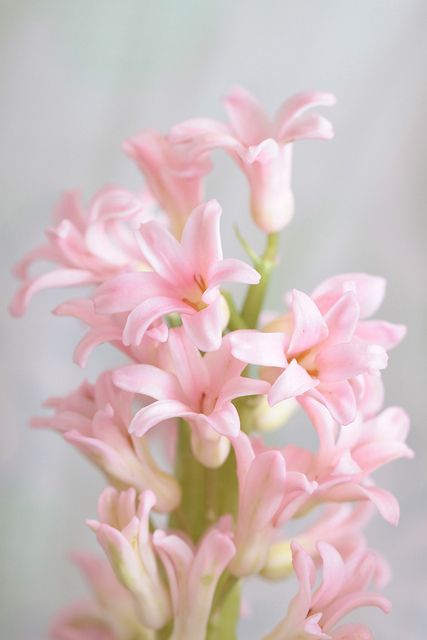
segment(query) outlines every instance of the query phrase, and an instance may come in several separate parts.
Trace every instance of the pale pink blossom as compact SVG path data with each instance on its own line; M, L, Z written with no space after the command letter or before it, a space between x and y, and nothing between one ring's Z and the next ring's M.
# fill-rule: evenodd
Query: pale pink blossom
M370 475L383 465L400 458L412 458L414 454L405 442L409 428L409 417L400 407L390 407L375 417L365 421L359 418L351 424L342 427L334 421L329 412L321 403L311 398L304 398L302 402L318 435L320 448L314 452L292 445L285 446L283 452L289 469L301 471L311 480L319 484L304 508L323 502L347 502L363 500L372 501L384 518L392 524L397 524L399 517L399 506L395 497L385 489L374 486Z
M172 602L173 618L173 630L168 640L206 640L207 626L215 592L219 579L233 557L235 550L230 534L220 528L213 528L207 531L195 548L192 545L177 535L158 530L153 534L153 544L163 563L167 575Z
M251 192L250 196L252 216L257 225L265 232L270 233L278 231L289 223L294 213L294 198L291 188L292 144L295 140L308 139L329 139L333 137L333 131L330 122L316 113L305 114L308 109L318 106L329 106L336 103L333 94L321 92L302 92L290 98L281 106L274 119L270 118L255 98L243 88L236 87L225 100L225 106L229 119L229 126L213 120L200 118L187 121L172 128L170 138L174 142L188 143L194 147L193 156L199 157L214 148L220 147L225 149L237 163L248 179Z
M124 345L122 341L123 330L126 322L126 314L99 315L95 312L93 300L85 298L66 301L53 310L54 315L76 318L90 327L79 342L74 350L73 361L84 369L92 352L97 346L107 343L111 344L122 352L133 361L165 365L164 355L167 351L166 342L168 335L168 329L165 323L160 319L152 324L138 345Z
M313 561L308 553L297 543L292 544L293 565L299 584L299 592L290 602L286 616L264 640L307 640L317 638L325 640L354 640L363 639L369 640L374 637L366 626L357 624L340 624L341 619L355 609L368 606L377 607L386 613L390 611L391 605L385 597L373 591L369 591L370 585L376 574L377 556L373 553L365 550L357 551L344 561L336 549L326 542L319 542L317 546L322 560L323 570L322 581L316 589L317 572Z
M137 438L128 434L128 428L132 418L132 405L135 395L119 389L112 382L112 372L108 371L101 374L94 385L85 382L74 392L62 398L52 398L44 404L55 410L55 415L35 418L31 421L33 426L51 428L63 434L65 440L73 445L93 462L106 476L109 482L118 488L134 487L138 490L151 489L156 495L156 508L160 511L170 511L176 508L180 500L180 488L176 479L171 475L160 468L150 453L150 447L146 438Z
M278 450L266 450L256 454L248 437L242 432L233 443L236 456L239 487L239 495L238 512L235 535L236 555L229 569L234 575L245 576L259 572L266 562L270 544L281 527L296 513L316 487L316 483L310 483L303 473L287 470L284 455Z
M229 447L227 439L236 437L240 429L240 421L238 411L231 401L238 397L266 393L270 387L266 381L241 376L246 365L232 356L229 342L226 336L217 351L206 353L203 357L182 328L176 328L169 331L169 345L173 371L169 371L147 364L130 365L117 370L114 374L114 381L117 386L128 391L145 395L157 399L153 403L140 409L133 418L129 428L130 432L139 438L155 425L170 418L181 417L188 421L192 429L192 442L194 454L207 466L217 466L223 462L228 452Z
M153 271L121 275L103 284L94 295L96 312L105 314L125 312L129 314L123 334L124 345L139 344L149 326L163 316L172 313L180 313L185 330L197 346L204 351L213 351L220 347L223 325L220 286L224 281L257 284L261 276L251 267L238 259L223 259L219 225L221 209L216 201L212 200L194 209L185 226L180 243L164 228L154 221L143 224L138 235L142 251Z
M298 542L310 555L317 566L321 560L316 545L319 539L334 546L344 559L350 556L354 551L368 548L364 529L371 519L375 509L372 503L365 501L354 505L333 503L325 505L316 520L310 524L299 533L293 536L294 541ZM264 577L273 580L280 580L292 574L292 560L291 545L292 539L288 538L273 542L270 546L266 562L261 572ZM384 586L390 574L389 568L384 560L383 566L379 567L382 571L381 578L375 581Z
M68 192L63 195L55 211L54 226L46 229L47 243L35 248L15 267L15 274L23 280L23 284L15 296L11 304L11 312L18 317L24 313L34 294L45 289L99 284L113 275L132 269L138 269L144 260L133 233L133 228L151 217L144 194L134 194L119 188L105 188L97 193L85 211L78 192ZM34 277L29 276L29 269L36 261L47 261L56 265L55 269Z
M154 130L146 130L124 143L124 149L134 160L146 178L147 185L161 207L169 217L172 231L176 237L180 238L183 228L190 213L195 208L203 201L204 189L204 176L211 170L211 164L206 157L195 158L188 152L187 145L179 144L172 144L167 137Z
M111 487L107 487L100 496L98 503L98 511L99 521L89 519L87 523L96 534L98 542L104 550L118 579L134 598L135 609L142 624L151 629L160 629L170 620L171 612L169 595L160 573L150 531L150 513L155 504L155 495L150 491L141 492L137 502L137 494L133 488L120 492Z
M387 350L398 344L405 334L404 326L378 321L364 321L365 314L376 309L382 298L382 287L377 286L379 279L361 274L349 274L335 278L337 284L328 291L327 282L323 284L329 295L322 294L322 285L316 289L312 297L295 289L291 292L290 301L291 311L268 325L265 332L245 330L233 332L230 337L233 354L244 361L272 368L267 374L269 380L273 383L269 393L270 405L294 397L311 396L324 404L339 423L348 424L356 418L358 398L366 405L370 403L364 395L368 381L387 365Z
M72 556L84 576L93 594L93 598L76 602L65 608L54 620L51 627L49 637L53 640L131 640L136 637L141 640L154 640L154 635L152 631L143 627L138 620L135 612L133 598L129 593L117 580L107 561L87 554L77 553Z

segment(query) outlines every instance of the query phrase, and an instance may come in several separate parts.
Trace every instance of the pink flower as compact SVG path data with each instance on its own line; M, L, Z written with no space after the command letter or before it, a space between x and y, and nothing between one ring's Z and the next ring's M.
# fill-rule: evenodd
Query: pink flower
M227 439L236 437L240 429L239 415L231 400L239 397L266 393L270 385L264 381L241 376L246 364L232 357L228 338L224 338L218 351L206 353L203 357L181 327L170 330L169 337L170 356L173 364L173 373L148 364L137 364L124 367L115 372L114 381L117 386L123 389L155 398L156 402L144 407L137 412L130 425L129 431L138 437L142 436L156 424L173 417L181 417L187 420L192 428L192 444L195 455L207 466L217 466L223 462L228 453L229 447Z
M316 638L327 640L356 640L360 638L370 640L373 636L365 626L357 624L338 625L341 619L355 609L367 606L378 607L387 614L392 606L385 597L367 590L376 572L377 558L371 551L357 551L345 561L334 547L324 542L319 542L317 546L323 565L323 575L321 584L316 588L316 569L312 559L306 551L294 542L292 546L293 565L299 584L299 592L290 603L286 616L264 640L294 640Z
M126 320L123 314L114 314L106 316L96 314L93 301L85 298L68 301L58 306L53 312L57 316L73 317L87 324L90 328L76 346L73 357L75 363L84 368L93 350L101 344L110 343L134 361L150 362L157 365L162 361L162 354L167 352L166 342L168 335L168 329L161 319L153 323L144 336L140 344L125 346L122 342L122 335Z
M370 521L374 511L373 503L366 502L359 502L354 506L347 504L326 504L317 519L293 538L307 551L317 566L321 560L317 547L317 542L321 540L330 544L340 553L344 560L351 556L355 551L367 548L367 542L363 530ZM261 572L262 576L272 580L281 580L292 573L292 557L291 546L292 540L288 538L273 542L269 548L266 562ZM389 567L384 559L378 557L377 573L375 577L376 583L381 587L386 585L390 577L390 571Z
M63 434L65 439L78 449L96 465L117 488L132 487L138 490L151 489L156 494L157 510L162 511L170 511L176 508L180 500L180 488L175 478L159 468L151 454L147 439L130 436L128 430L132 415L131 411L134 395L116 388L112 383L111 372L108 371L100 375L95 385L85 382L74 392L63 398L52 398L46 402L46 406L52 407L56 413L51 417L39 417L32 420L32 426L52 428Z
M131 637L137 637L147 640L152 640L151 632L140 624L135 613L133 600L130 594L117 580L109 564L101 559L85 554L73 554L74 560L84 575L93 593L93 600L83 600L70 605L59 614L53 622L49 636L54 640L127 640Z
M308 501L307 508L321 502L343 502L363 500L369 500L373 502L383 517L392 524L397 524L399 517L399 506L395 497L387 491L373 485L370 475L383 465L400 458L412 458L414 454L405 442L409 427L409 419L406 413L399 407L388 408L374 418L364 421L359 418L353 423L341 428L333 419L327 409L319 402L311 398L303 398L303 405L319 437L319 449L313 453L290 444L284 448L283 453L290 469L301 471L310 479L318 481L318 487Z
M239 486L239 502L235 536L236 554L229 571L235 575L244 576L259 572L265 564L270 545L277 532L298 510L316 486L308 481L302 473L287 471L284 455L276 450L266 450L256 454L249 439L243 432L232 444L236 455Z
M203 200L203 179L212 166L207 158L194 159L188 152L186 145L176 144L171 144L167 137L156 131L148 130L125 142L124 149L134 160L144 174L149 188L161 207L168 215L171 223L172 231L176 237L180 238L187 219L193 209L197 207Z
M176 534L168 534L158 529L153 536L154 546L162 561L167 575L172 602L173 616L173 631L168 640L202 640L206 638L207 625L212 606L214 594L220 577L235 553L235 549L229 534L217 528L212 528L204 536L195 548Z
M90 204L87 213L82 207L79 196L76 192L65 193L59 202L55 214L55 226L47 230L47 243L38 247L29 253L15 268L15 274L23 280L23 284L11 303L11 311L16 317L23 314L34 294L47 288L68 287L97 284L114 275L130 269L137 269L144 260L129 224L136 226L149 217L146 200L142 197L118 188L106 188L97 193ZM59 267L33 278L28 275L28 268L35 262L40 260L51 262Z
M263 108L251 94L237 86L225 100L225 106L230 122L228 126L209 119L194 119L173 127L170 137L173 142L186 142L192 144L194 148L193 154L203 156L208 150L218 147L224 148L237 163L248 179L251 191L251 208L254 221L263 230L268 233L276 232L288 224L294 214L294 200L291 187L292 143L300 139L329 139L333 137L332 125L326 119L316 114L305 114L307 109L317 106L329 106L335 104L335 97L329 93L313 92L299 93L289 99L281 106L274 120L270 119Z
M365 314L375 309L381 302L383 290L379 291L378 283L380 279L362 274L348 274L334 279L335 283L326 297L320 284L311 297L295 289L291 293L291 312L266 326L267 333L246 330L233 332L230 337L233 355L241 360L264 366L277 368L271 370L269 377L273 383L269 395L269 402L273 405L284 399L308 395L322 402L340 424L350 424L356 416L358 398L362 398L369 377L376 376L387 364L386 350L398 344L405 334L405 327L380 321L361 321ZM332 279L323 284L325 291ZM344 289L341 283L345 281Z
M106 314L124 312L129 312L123 336L124 345L138 344L151 324L166 314L173 313L181 314L183 326L195 344L203 351L217 350L221 342L222 324L220 285L226 281L254 284L259 282L260 276L254 269L243 262L235 259L223 259L219 228L221 209L216 201L212 200L195 209L186 223L180 243L165 229L154 221L142 225L139 234L141 249L153 272L129 273L113 279L103 284L95 293L95 307L97 312Z
M103 548L120 583L130 592L134 599L135 609L142 624L151 629L158 629L166 625L171 615L169 595L160 574L149 528L150 512L155 503L155 496L150 490L140 494L136 507L136 491L132 488L120 493L111 487L107 487L100 496L98 503L99 522L94 520L86 522L96 534L99 543Z

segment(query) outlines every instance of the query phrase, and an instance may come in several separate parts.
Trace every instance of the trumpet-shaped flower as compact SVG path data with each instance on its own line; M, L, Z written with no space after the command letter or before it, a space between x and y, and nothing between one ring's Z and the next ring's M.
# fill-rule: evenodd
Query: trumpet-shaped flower
M136 241L131 227L137 226L151 217L148 208L146 198L118 188L106 188L97 193L85 212L78 193L74 192L65 193L57 206L55 213L55 226L47 230L47 242L31 251L15 268L16 275L24 282L12 301L11 312L18 317L24 313L34 294L45 289L99 284L113 275L132 269L138 269L143 261L143 257ZM38 261L46 261L56 264L57 268L35 277L29 276L28 271L32 264Z
M85 577L93 593L93 599L83 600L72 604L62 611L54 620L49 634L52 640L130 640L136 637L140 640L155 640L153 631L142 626L136 616L133 599L129 593L117 580L107 561L85 554L73 554L73 559Z
M153 271L121 275L103 284L94 295L96 312L106 314L124 312L129 313L123 336L124 345L139 344L150 325L166 314L179 313L186 331L196 345L205 352L219 349L223 325L222 303L219 288L222 283L228 281L252 284L258 283L260 276L252 267L237 259L223 259L219 228L221 209L218 203L213 200L196 208L186 223L180 243L164 228L154 221L142 225L139 234L142 251Z
M290 469L303 472L311 480L317 480L318 487L310 498L307 506L323 502L342 502L364 500L369 500L373 502L383 517L392 524L397 524L399 516L399 506L394 496L384 489L373 486L370 475L381 466L399 458L412 458L414 454L405 442L409 427L409 417L400 407L390 407L374 418L364 421L360 418L351 424L341 427L334 421L326 408L319 402L310 398L304 398L302 402L318 435L319 441L319 449L313 453L290 444L284 448L283 453Z
M106 476L110 483L118 488L133 487L138 490L151 489L156 495L156 508L161 511L172 511L180 502L180 486L173 476L160 469L151 455L149 445L146 439L133 437L127 433L132 414L131 410L134 395L116 388L112 383L111 372L107 371L100 376L95 385L85 382L74 392L63 398L53 398L47 401L46 405L55 409L55 414L50 417L40 417L32 419L32 426L47 427L63 433L65 440L73 445L92 461Z
M127 140L124 144L124 150L133 158L145 177L149 188L159 204L169 217L172 231L176 237L180 238L185 223L192 210L202 202L204 189L203 181L205 174L211 170L211 164L207 158L195 158L188 152L187 145L172 144L167 137L156 131L146 130L134 138Z
M366 385L364 381L366 376L378 376L380 371L387 366L387 350L399 343L406 331L403 326L377 321L359 321L366 311L374 309L373 300L378 289L378 279L362 274L350 274L341 278L347 278L347 284L344 290L340 287L333 288L333 294L329 292L329 303L319 294L320 286L313 297L294 289L291 295L291 312L269 324L265 333L244 330L233 332L230 337L233 354L244 361L272 368L268 377L273 382L268 399L272 405L288 398L309 395L323 403L340 424L348 424L355 419L358 399ZM364 279L363 293L357 283ZM365 299L371 295L370 308Z
M150 513L155 503L155 496L150 490L140 494L136 507L136 491L132 488L120 493L112 487L107 487L101 495L98 504L98 513L100 521L91 520L87 523L96 534L98 541L104 550L119 581L133 595L137 614L142 624L151 629L158 629L167 624L171 614L169 595L160 574L149 528Z
M158 529L153 536L153 544L163 563L167 575L172 602L173 616L173 631L168 640L204 640L206 636L207 625L217 584L221 576L235 553L235 548L229 534L217 528L212 528L204 536L195 548L174 533L169 535Z
M334 547L324 542L319 542L317 546L322 560L323 574L321 584L316 588L316 568L309 554L298 543L293 543L292 548L293 565L299 584L299 591L289 605L287 615L264 640L307 640L317 638L327 640L356 640L360 638L372 639L372 634L365 626L357 624L339 624L341 619L353 610L368 606L377 607L386 613L390 611L391 605L385 597L375 592L367 591L376 573L377 557L371 551L357 551L345 561Z
M368 548L366 538L363 531L375 511L373 504L369 502L359 502L354 505L330 503L325 506L316 520L292 538L310 554L317 567L321 559L316 545L319 540L329 543L337 550L344 559L348 558L354 551ZM280 580L292 574L292 554L291 547L292 539L288 538L272 542L268 551L267 560L261 572L264 577L273 580ZM390 573L385 561L381 569L381 579L375 580L382 585L386 584Z
M73 356L74 362L84 369L89 357L94 349L101 344L109 343L113 345L134 361L157 364L164 363L164 354L168 352L165 344L168 334L167 326L160 320L154 323L147 331L140 344L125 346L122 342L122 336L126 318L121 314L114 314L107 316L96 314L93 301L86 298L67 301L59 306L52 312L58 316L73 317L81 321L90 327L75 348Z
M232 573L239 576L249 575L259 572L266 562L269 547L277 532L299 509L316 487L316 483L310 483L302 472L287 471L284 455L279 451L270 449L256 454L248 437L242 432L233 443L236 456L239 487L239 499L235 538L236 554L230 567Z
M117 370L114 374L114 383L122 389L156 398L156 402L144 407L137 412L130 425L129 431L136 436L143 436L147 431L160 422L173 417L183 417L191 424L193 451L201 461L208 466L217 466L223 462L228 452L228 447L224 443L224 437L233 438L238 435L240 427L239 415L231 400L238 397L266 393L270 385L264 381L241 376L245 364L232 356L228 337L224 338L218 351L206 353L203 357L182 328L175 328L170 331L169 338L170 355L173 365L173 373L147 364L130 365Z
M292 97L283 104L273 120L269 118L264 109L250 93L237 86L225 100L225 106L229 119L229 126L209 119L196 119L187 121L172 128L170 139L174 142L188 143L194 147L193 154L197 157L214 148L220 147L225 149L237 163L248 179L251 192L250 196L252 216L257 225L268 234L281 229L289 223L294 213L294 200L291 188L292 144L295 140L308 139L329 139L333 137L333 131L330 122L316 113L306 114L307 109L318 106L329 106L335 104L335 97L329 93L317 92L302 92Z

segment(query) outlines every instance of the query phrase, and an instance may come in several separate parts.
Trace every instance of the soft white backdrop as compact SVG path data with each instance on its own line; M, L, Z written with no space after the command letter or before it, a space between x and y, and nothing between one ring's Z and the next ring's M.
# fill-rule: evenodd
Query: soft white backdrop
M53 0L4 0L0 3L1 231L1 409L1 529L0 636L12 640L43 640L50 616L84 589L65 556L72 548L93 548L92 534L83 526L84 518L94 515L97 495L103 484L96 471L52 433L30 431L26 424L46 396L65 393L85 375L69 360L82 330L71 321L52 318L48 312L62 297L53 291L36 298L26 318L13 322L7 315L7 305L15 285L9 274L11 265L41 237L60 189L81 186L87 195L102 184L117 182L132 189L141 183L137 171L120 151L121 140L145 127L165 128L192 115L222 116L220 97L236 82L248 87L272 110L290 93L307 87L335 92L339 104L327 113L336 126L334 143L302 142L295 151L296 218L282 241L283 258L269 301L277 305L283 290L292 286L310 290L321 278L341 271L362 270L386 275L390 284L382 315L410 326L409 338L393 355L386 377L389 403L406 405L414 423L409 443L418 451L415 463L399 462L378 475L381 482L399 496L402 508L402 523L396 531L377 518L370 530L371 542L389 556L395 577L387 591L395 606L390 616L366 612L377 638L424 640L427 623L425 604L427 563L425 377L426 347L425 246L427 67L427 6L424 0L306 0L292 1L103 0L60 2ZM230 162L219 154L208 191L223 203L226 254L241 253L230 229L236 220L256 244L259 236L246 216L246 184ZM284 613L293 583L272 587L254 579L246 591L254 615L241 624L241 638L256 640ZM86 375L91 376L112 358L107 349L94 358Z

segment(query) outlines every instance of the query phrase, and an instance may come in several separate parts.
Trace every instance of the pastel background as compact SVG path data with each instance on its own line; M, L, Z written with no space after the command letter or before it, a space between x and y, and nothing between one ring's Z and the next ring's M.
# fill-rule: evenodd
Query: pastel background
M409 324L409 338L392 356L386 379L388 404L404 404L414 421L409 443L418 452L415 462L396 462L380 474L379 481L399 497L402 509L401 525L395 531L378 517L368 531L372 545L381 549L391 562L395 578L386 591L395 605L389 617L368 610L365 614L378 638L422 640L426 639L427 435L425 411L426 347L426 221L427 5L424 0L262 0L157 0L72 0L1 0L0 5L0 51L1 289L1 427L0 637L10 640L44 640L49 619L61 606L86 592L67 556L72 548L94 548L93 538L82 522L95 514L96 497L104 483L96 471L54 433L28 430L27 423L45 397L64 393L113 360L108 349L99 351L84 374L71 361L71 352L82 331L73 321L51 317L49 310L62 299L60 292L48 292L35 299L26 318L14 322L7 316L7 305L15 286L9 270L12 264L41 238L60 190L80 185L87 195L105 183L119 183L132 189L141 183L137 171L120 151L121 140L145 127L164 128L191 115L222 117L221 96L236 82L248 87L272 110L290 93L306 88L331 90L338 96L338 106L326 112L337 129L334 143L300 142L295 153L296 218L282 238L282 260L269 300L278 307L283 291L292 286L309 290L323 278L338 272L360 270L386 275L390 285L382 316ZM224 205L223 223L226 253L242 256L231 229L236 221L256 245L260 239L246 212L246 184L231 162L218 153L208 190ZM259 639L283 614L294 583L272 586L253 579L246 594L254 615L241 623L241 637L247 640Z

